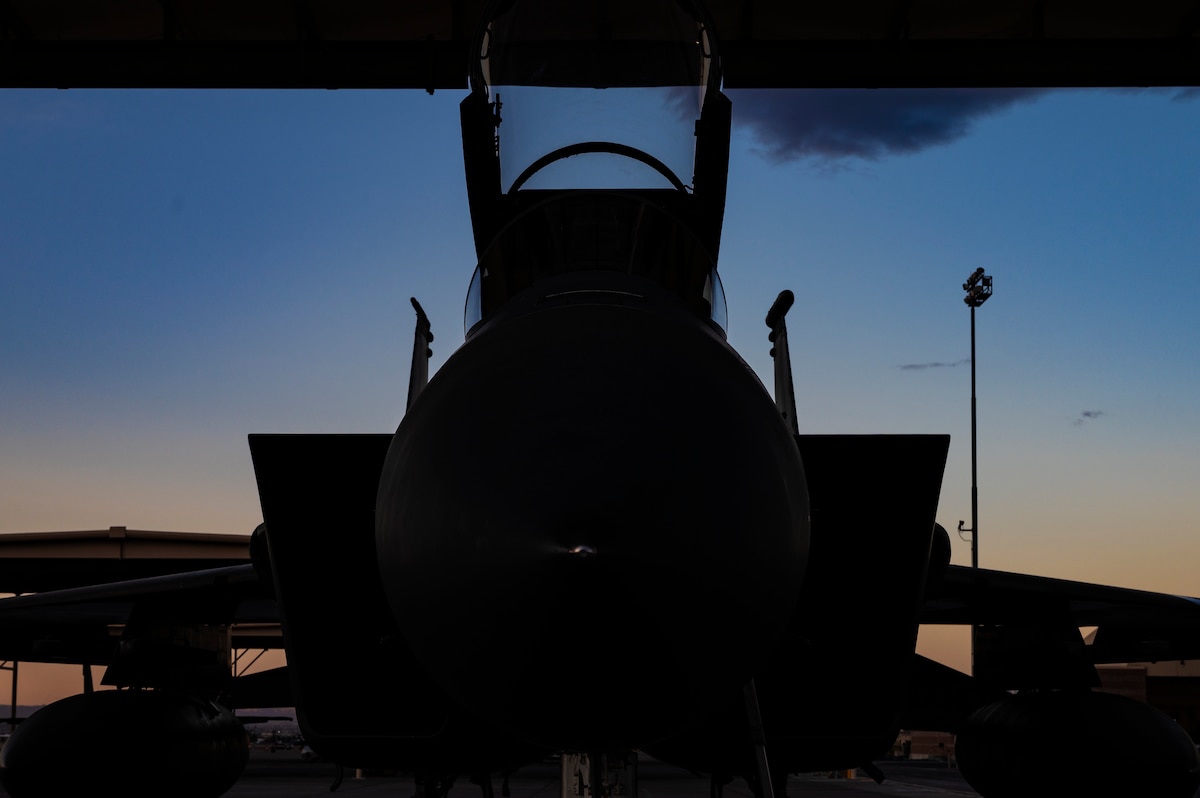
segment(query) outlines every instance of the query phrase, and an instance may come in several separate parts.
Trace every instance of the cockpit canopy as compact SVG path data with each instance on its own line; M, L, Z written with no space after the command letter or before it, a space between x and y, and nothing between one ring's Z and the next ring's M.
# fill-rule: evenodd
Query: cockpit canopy
M504 0L495 4L477 35L470 96L461 105L465 164L476 248L480 261L468 301L468 330L500 309L510 299L548 274L624 272L666 287L697 314L724 327L724 307L715 267L723 215L728 162L730 105L721 92L715 32L700 6L690 0Z

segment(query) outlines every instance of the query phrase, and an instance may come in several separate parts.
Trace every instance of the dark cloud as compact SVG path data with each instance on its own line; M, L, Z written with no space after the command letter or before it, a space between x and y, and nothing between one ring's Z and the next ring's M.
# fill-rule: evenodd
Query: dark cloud
M1096 419L1105 415L1105 412L1100 410L1085 410L1080 412L1079 416L1073 421L1073 426L1082 426L1086 421Z
M1034 88L1010 88L1006 89L896 89L728 90L733 103L733 123L751 129L761 145L762 154L777 162L806 159L836 171L851 158L873 161L888 156L910 154L955 141L967 135L976 121L1057 90ZM1105 90L1130 94L1153 93L1165 95L1178 102L1200 99L1200 87L1157 87L1153 88L1119 88ZM670 102L676 112L688 116L694 113L695 93L688 88L673 93Z
M967 358L952 362L933 362L905 364L898 366L902 370L922 370L938 368L951 368L970 363L970 359Z
M779 162L809 158L828 163L839 159L852 158L875 160L887 155L915 153L930 147L955 141L968 133L974 121L1045 93L1044 89L923 89L901 90L830 90L746 90L729 92L734 104L734 122L752 128L768 157Z

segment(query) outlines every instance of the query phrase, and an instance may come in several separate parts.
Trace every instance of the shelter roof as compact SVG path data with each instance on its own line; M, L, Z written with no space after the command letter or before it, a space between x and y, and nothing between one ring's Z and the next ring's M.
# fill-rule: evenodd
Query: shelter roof
M135 530L116 526L99 530L14 533L0 535L0 593L31 593L198 570L249 563L249 535L241 535Z
M720 35L727 88L1200 85L1200 2L1193 0L949 0L707 0ZM483 0L199 0L0 0L0 87L412 88L429 90L465 88L471 37L488 4Z

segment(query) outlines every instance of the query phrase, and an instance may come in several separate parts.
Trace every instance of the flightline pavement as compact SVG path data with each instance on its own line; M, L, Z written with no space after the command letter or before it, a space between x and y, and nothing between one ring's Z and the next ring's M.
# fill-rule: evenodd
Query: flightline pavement
M414 798L414 784L412 776L370 773L358 780L353 771L346 771L337 792L329 792L337 771L329 763L301 761L297 751L255 751L242 779L226 794L227 798L331 798L342 795L358 798ZM894 795L909 798L970 798L976 795L957 770L938 763L880 762L887 779L878 785L861 771L849 779L842 774L801 774L788 777L787 798L886 798ZM709 780L671 766L643 757L638 766L638 798L709 798ZM560 767L556 760L528 766L510 778L511 798L560 798ZM453 785L448 798L482 798L481 788L464 778ZM724 787L724 798L754 798L752 793L740 779ZM499 779L494 784L495 798L502 798ZM164 785L164 795L170 795L170 785ZM0 788L0 798L8 798L7 792ZM109 798L96 791L93 798Z

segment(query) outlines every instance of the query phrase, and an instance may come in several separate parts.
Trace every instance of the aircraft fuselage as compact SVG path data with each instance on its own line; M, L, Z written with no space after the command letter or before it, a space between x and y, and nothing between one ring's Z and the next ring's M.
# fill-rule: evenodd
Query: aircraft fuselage
M376 515L378 557L382 581L399 628L427 670L461 703L524 738L561 748L632 747L679 730L741 690L773 646L791 613L802 579L808 543L808 493L797 447L763 385L711 324L683 310L675 299L647 280L621 273L577 272L542 281L471 335L422 392L395 434L381 477Z

